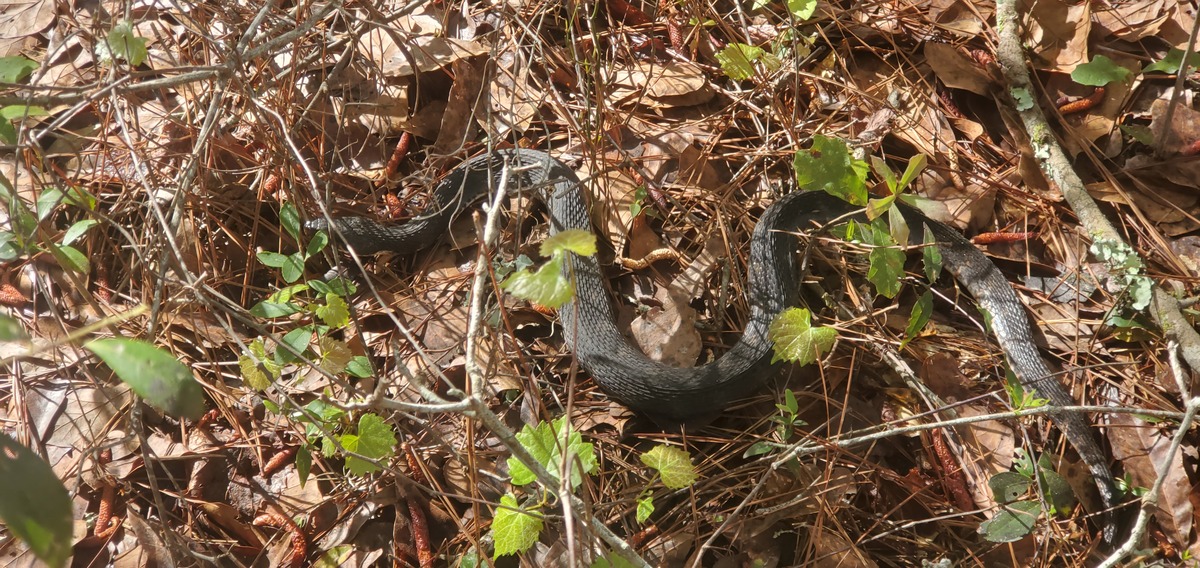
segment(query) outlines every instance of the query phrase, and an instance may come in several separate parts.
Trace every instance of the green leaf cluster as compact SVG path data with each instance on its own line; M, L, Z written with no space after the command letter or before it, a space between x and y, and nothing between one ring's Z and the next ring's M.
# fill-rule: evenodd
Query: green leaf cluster
M97 219L87 218L73 222L56 242L47 242L42 238L38 228L50 225L52 216L66 206L86 216L95 210L97 202L95 197L81 188L71 187L64 190L57 187L50 187L43 190L32 207L16 194L10 181L0 172L0 209L6 209L10 217L10 223L0 230L0 262L13 260L23 255L30 255L42 252L49 253L65 269L81 274L87 274L91 272L90 262L84 254L72 245L84 236L90 229L98 224ZM6 124L7 120L0 120L0 124Z
M371 377L370 362L363 356L354 356L345 343L330 336L330 332L349 325L350 311L345 298L356 293L357 289L353 282L341 277L326 281L316 279L300 282L306 261L321 252L328 244L328 235L320 230L310 238L303 250L289 254L265 251L258 254L259 260L270 267L279 269L282 279L290 285L275 292L249 309L250 313L260 318L271 319L310 315L312 321L292 329L282 337L280 348L268 349L260 337L250 344L249 352L239 357L239 367L248 385L257 390L266 390L274 380L278 380L284 367L304 359L315 360L320 367L330 374L348 373L357 378ZM297 241L301 242L302 232L298 213L294 205L289 203L281 208L280 216L283 229ZM311 350L315 338L318 352Z
M1153 296L1153 280L1145 274L1145 267L1141 258L1128 244L1121 241L1102 238L1095 238L1090 248L1090 252L1103 262L1109 270L1112 281L1117 287L1126 291L1123 300L1124 305L1136 312L1141 312L1149 306Z
M1037 499L1025 499L1036 483L1045 497L1048 514L1068 513L1076 502L1075 496L1066 480L1054 470L1047 456L1043 455L1035 461L1024 451L1018 450L1014 471L998 473L989 480L989 485L995 498L1001 505L1001 510L992 518L982 523L979 530L988 541L1001 543L1019 541L1031 532L1043 511L1042 502Z
M572 492L582 484L583 474L593 474L598 468L593 445L582 441L582 435L572 428L567 417L561 417L549 423L541 422L536 425L527 425L515 436L522 447L559 482L564 471L569 471L568 482ZM492 522L492 532L494 540L494 557L522 552L534 544L543 527L543 519L536 509L541 506L521 507L513 494L507 494L502 497ZM518 486L528 485L536 481L536 475L524 464L513 456L507 461L513 485Z
M571 253L583 256L592 256L596 254L596 240L594 235L587 231L576 229L569 229L551 236L542 243L541 254L551 258L536 271L523 269L513 273L502 283L502 288L519 298L551 308L557 309L574 297L574 289L570 281L570 276L564 268L567 264L567 254Z

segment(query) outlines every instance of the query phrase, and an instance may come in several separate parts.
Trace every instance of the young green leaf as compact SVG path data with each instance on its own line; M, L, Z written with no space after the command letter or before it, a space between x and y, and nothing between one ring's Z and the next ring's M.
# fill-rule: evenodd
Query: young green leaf
M690 486L695 482L697 475L694 467L691 462L691 456L684 450L676 447L664 445L657 445L647 452L641 455L640 460L646 465L659 473L665 486L671 489L682 489Z
M268 357L262 338L256 338L247 347L253 356L244 354L239 357L238 363L243 379L249 387L259 391L265 391L273 381L280 377L281 367L272 357Z
M97 355L124 382L146 402L177 418L197 419L205 412L204 393L202 388L192 375L190 370L171 354L149 343L132 339L117 338L96 340L88 343L83 346Z
M845 141L836 138L814 135L811 149L797 151L794 158L794 169L799 187L807 191L822 190L839 197L852 204L861 206L866 204L868 199L865 183L868 171L868 163L853 157Z
M522 552L529 549L537 540L543 527L543 520L540 516L526 510L518 505L516 498L510 494L504 494L500 500L500 507L497 507L492 523L492 529L494 544L494 559L506 555Z
M725 74L732 80L741 81L748 79L754 75L754 63L765 53L761 48L741 43L732 42L715 54L716 59Z
M594 256L597 251L596 238L594 234L588 231L577 229L570 229L559 232L545 239L541 245L540 251L543 256L550 257L564 253L571 252L581 256Z
M25 543L38 559L54 568L65 566L72 553L73 531L71 498L52 468L36 454L6 434L0 431L0 488L0 519L11 533Z
M329 292L325 297L325 304L316 306L314 312L324 323L332 328L340 328L346 326L349 322L349 310L347 305L341 296Z
M320 367L330 374L338 374L344 371L350 362L354 357L349 347L345 342L326 336L322 336L318 338L318 342L321 352Z
M773 362L787 361L805 365L818 361L822 355L830 351L837 336L836 329L824 327L812 327L811 322L811 312L802 308L789 308L777 316L768 330L768 336L774 344Z
M357 435L348 434L340 437L341 446L347 450L375 460L385 460L394 455L394 448L397 442L393 429L377 415L368 413L360 417ZM378 471L378 467L371 463L354 456L347 456L346 467L350 473L358 475L366 475Z
M519 298L555 309L559 308L573 297L574 291L569 281L562 273L563 256L555 255L545 264L535 272L524 270L512 274L502 283L502 288Z
M570 485L573 490L582 484L582 475L594 473L598 468L592 443L584 443L579 432L571 428L566 417L556 419L551 423L541 422L535 427L527 424L516 436L523 447L557 479L563 469L564 456L571 456ZM509 457L508 462L512 483L517 486L531 484L536 478L535 474L514 457Z
M817 0L787 0L787 6L788 10L795 19L800 22L806 21L814 15L818 4Z
M636 519L638 523L644 524L653 513L655 509L652 497L649 495L637 499L636 515Z

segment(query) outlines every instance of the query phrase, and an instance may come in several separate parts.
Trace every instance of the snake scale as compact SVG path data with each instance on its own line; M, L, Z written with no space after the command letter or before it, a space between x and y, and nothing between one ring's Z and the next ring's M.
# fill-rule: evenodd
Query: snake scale
M707 364L691 368L674 367L652 360L627 340L615 324L614 310L597 258L571 255L569 266L576 287L574 300L558 310L566 341L582 365L608 394L627 406L660 422L683 423L716 415L731 402L754 394L775 369L768 329L775 315L798 302L795 254L796 240L789 232L811 228L812 223L832 220L860 209L822 192L793 192L780 198L764 212L753 233L749 255L746 296L751 310L742 338L722 356ZM360 255L384 251L409 254L434 244L458 212L498 183L503 169L509 167L509 185L540 189L550 212L551 234L570 229L592 230L582 184L572 169L544 152L511 148L475 157L451 171L434 189L428 214L401 223L389 224L362 217L315 219L305 225L308 230L330 229ZM936 239L945 266L991 316L991 329L1020 382L1056 407L1076 404L1048 367L1037 350L1024 308L999 269L956 230L930 219L912 207L897 203L913 235L922 235L927 227ZM1083 413L1057 412L1051 416L1091 471L1107 512L1104 517L1104 538L1111 543L1117 530L1111 512L1118 500L1112 473Z

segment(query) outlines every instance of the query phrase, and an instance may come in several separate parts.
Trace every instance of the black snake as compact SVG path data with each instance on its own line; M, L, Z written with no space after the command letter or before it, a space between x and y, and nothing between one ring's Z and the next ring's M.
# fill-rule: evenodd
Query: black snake
M753 233L749 255L746 296L751 310L742 338L722 356L708 364L691 368L672 367L651 359L629 342L616 325L610 297L597 258L572 255L569 268L576 287L574 300L558 310L567 343L598 384L618 401L659 421L682 423L715 415L733 401L752 395L778 366L771 362L773 347L767 331L776 314L798 302L795 256L796 239L788 233L856 212L858 208L822 192L793 192L779 199L764 212ZM573 170L545 153L532 150L499 150L471 159L453 170L434 189L428 214L394 225L360 217L343 217L308 221L307 230L330 229L359 254L389 251L409 254L434 244L459 211L498 183L503 168L510 168L511 185L542 189L550 212L551 234L568 229L592 230L582 185ZM1076 403L1051 372L1037 350L1024 308L999 270L960 233L906 205L897 203L913 235L923 235L922 226L933 233L946 267L991 316L991 328L1019 381L1055 406L1070 406ZM1105 506L1110 509L1118 503L1113 475L1083 413L1057 412L1051 416L1090 469ZM1111 542L1117 529L1110 513L1105 515L1104 538Z

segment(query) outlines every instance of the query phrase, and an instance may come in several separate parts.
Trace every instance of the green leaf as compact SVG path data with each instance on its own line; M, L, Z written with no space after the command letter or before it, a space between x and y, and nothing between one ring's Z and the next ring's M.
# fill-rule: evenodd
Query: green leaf
M6 315L0 314L0 341L28 341L30 337L18 320Z
M910 232L908 225L898 207L893 202L889 207L889 213L887 217L888 223L888 232L892 241L887 244L889 245L893 243L908 244Z
M296 354L304 354L311 343L314 332L312 326L303 326L287 332L281 340L281 348L276 349L275 356L275 360L281 364L288 364L297 361L301 357ZM290 349L282 348L284 346L290 347Z
M898 192L899 184L894 172L882 157L871 155L869 158L871 168L882 178L889 190L888 198L892 198ZM877 215L871 216L872 220ZM888 207L884 207L881 211L886 209Z
M67 269L82 275L90 273L90 264L87 256L75 248L68 246L54 244L52 243L47 248L63 268Z
M340 439L343 448L347 450L375 460L384 460L394 455L394 448L397 442L394 431L391 426L385 423L381 417L368 413L360 417L357 435L343 435ZM378 471L378 467L371 463L354 456L347 456L346 467L351 474L364 475Z
M254 356L242 354L239 358L239 369L246 384L257 391L264 391L269 388L272 382L280 376L281 367L272 358L267 356L265 345L262 338L256 338L248 346L250 353Z
M301 229L301 223L297 209L293 203L289 202L283 204L280 210L280 222L283 229L296 241L300 241Z
M1077 502L1074 491L1064 477L1052 469L1048 467L1041 469L1039 479L1043 495L1051 508L1049 514L1068 513Z
M537 540L543 527L543 519L519 507L515 497L510 494L501 496L500 505L496 509L492 524L492 530L494 542L494 559L506 555L523 552L529 549Z
M328 245L329 239L328 234L324 231L319 231L311 236L305 248L305 252L306 256L311 257L319 254L321 250L325 249Z
M288 283L295 283L303 276L305 259L303 255L298 253L287 256L285 261L281 269L281 277Z
M121 21L107 34L106 43L98 45L98 49L101 45L107 48L107 53L100 54L102 60L107 56L110 60L120 59L124 60L134 67L140 66L146 59L148 55L146 48L146 39L136 36L129 21Z
M815 12L817 5L817 0L787 0L787 6L788 10L795 19L802 22L808 20Z
M785 389L784 396L785 394L785 403L781 405L779 404L776 405L780 411L793 416L798 412L798 403L794 393L791 389Z
M41 561L52 567L65 566L72 553L73 528L71 499L52 468L36 454L6 434L0 431L0 488L0 519L11 533L24 542Z
M63 235L61 245L70 245L85 234L87 230L100 223L94 219L85 219L72 224Z
M297 451L295 465L296 463L297 473L299 478L300 486L303 487L306 482L311 470L313 460L312 455L307 445L301 444Z
M64 194L64 202L73 206L78 207L87 211L95 211L99 200L92 194L85 189L79 186L68 186L67 190Z
M759 441L750 446L743 454L742 458L750 458L769 453L776 449L775 446L768 442L764 441Z
M912 182L925 168L927 164L927 156L924 154L918 154L909 160L906 169L898 183L897 192L901 192L908 188Z
M540 248L542 256L550 257L565 252L572 252L581 256L594 256L597 251L596 238L594 234L588 231L577 229L569 229L557 233L544 240Z
M17 145L17 130L11 122L7 121L0 121L0 140L12 145Z
M830 351L837 336L836 329L825 327L811 327L811 314L808 310L800 308L789 308L777 316L768 330L768 336L774 344L774 354L771 362L786 361L806 365L817 361L826 353Z
M906 328L905 339L901 344L901 348L910 340L918 335L925 327L931 318L933 307L933 297L931 292L927 290L914 304L911 312L909 321Z
M861 206L866 204L868 199L865 182L869 168L865 161L856 159L851 155L849 147L843 140L823 136L815 135L811 149L797 151L794 158L794 168L798 186L807 191L821 190L839 197L852 204Z
M1147 66L1143 69L1143 73L1160 72L1168 74L1178 74L1183 64L1185 51L1177 48L1172 48L1162 60L1153 63ZM1189 67L1196 67L1200 66L1200 53L1192 52L1188 58L1187 63Z
M935 245L936 239L927 225L924 228L924 237L923 242L928 246L922 247L923 261L923 265L925 269L925 275L931 284L937 280L942 270L943 262L941 249Z
M261 251L256 254L259 261L268 267L277 268L283 267L288 261L288 256L280 253L268 251Z
M691 455L686 451L676 447L660 444L640 456L640 460L647 466L657 471L661 477L664 485L670 489L680 489L688 487L695 483L697 476L695 469L691 462Z
M347 373L356 378L368 378L373 376L373 370L367 357L359 355L352 358L345 369Z
M652 497L648 495L637 500L636 519L639 524L644 524L653 513L655 509Z
M754 64L764 53L761 48L741 43L732 42L715 54L716 59L725 74L730 78L736 81L742 81L748 79L754 75Z
M36 203L36 214L38 221L43 221L49 217L57 206L63 199L64 195L60 189L53 187L45 190L38 197Z
M982 523L979 530L988 541L999 543L1014 542L1022 539L1032 531L1041 512L1041 505L1035 501L1022 501L1007 505L992 518Z
M1100 87L1112 82L1124 82L1132 75L1132 71L1119 65L1114 61L1103 55L1096 55L1092 61L1079 65L1072 71L1071 76L1076 83L1089 86Z
M32 71L38 67L38 63L34 61L21 56L9 56L7 57L0 57L0 82L13 83L19 83L32 74Z
M321 367L326 371L332 374L338 374L344 371L353 357L349 347L345 342L337 340L327 336L322 336L317 340L321 350Z
M562 273L563 256L555 255L546 263L535 272L524 270L512 274L502 283L502 288L519 298L555 309L559 308L573 297L574 290L569 281Z
M124 382L145 401L174 417L196 420L205 412L204 392L187 367L173 355L147 342L124 338L118 339L102 339L89 342L83 346L97 355Z
M1014 502L1023 497L1027 494L1032 485L1031 478L1016 472L1005 471L996 474L989 479L989 486L996 501L1001 504Z
M895 195L891 195L881 198L869 198L866 209L866 215L869 220L873 220L882 216L893 207L896 197Z
M569 456L571 460L570 486L572 491L582 484L582 475L594 473L598 468L592 443L583 443L581 433L571 428L566 418L562 416L551 423L542 422L535 426L527 425L515 436L525 449L558 481L563 470L564 459ZM507 461L514 486L526 485L536 480L535 474L515 457L509 457Z
M882 237L890 234L877 226L874 232L876 239L875 246L868 255L869 266L867 278L875 286L877 293L888 298L893 298L899 293L901 281L904 271L905 253L892 244L886 242L891 240L889 235L886 240Z
M346 303L340 296L330 293L325 296L325 304L317 306L314 311L317 316L327 325L333 328L340 328L346 326L349 321L349 311Z
M276 318L290 316L303 310L300 307L289 303L276 303L268 301L261 301L250 309L250 313L261 318Z
M11 105L0 108L0 119L7 121L37 117L48 116L48 111L42 107L29 105Z

